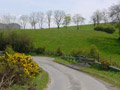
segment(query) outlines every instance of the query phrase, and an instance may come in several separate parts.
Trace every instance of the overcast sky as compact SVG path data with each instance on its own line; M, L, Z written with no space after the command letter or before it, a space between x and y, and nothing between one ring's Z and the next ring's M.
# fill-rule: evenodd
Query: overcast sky
M79 13L83 16L88 20L92 14L95 10L99 9L101 10L106 8L106 9L112 5L118 3L120 0L0 0L0 15L5 15L3 14L9 13L19 15L24 14L28 14L32 12L37 12L41 11L45 12L49 10L64 10L66 13L71 14Z

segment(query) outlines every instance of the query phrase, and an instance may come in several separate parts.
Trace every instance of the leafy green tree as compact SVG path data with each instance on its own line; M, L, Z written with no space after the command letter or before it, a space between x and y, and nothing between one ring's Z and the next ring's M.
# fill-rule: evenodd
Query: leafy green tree
M67 27L71 22L71 16L69 15L65 15L63 23L63 24L67 29Z

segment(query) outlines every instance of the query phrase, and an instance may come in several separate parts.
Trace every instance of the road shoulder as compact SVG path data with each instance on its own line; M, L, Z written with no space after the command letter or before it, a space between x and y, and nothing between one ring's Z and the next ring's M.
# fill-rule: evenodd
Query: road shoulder
M85 67L78 66L71 64L66 63L68 64L64 63L62 63L58 61L53 60L55 61L54 62L58 63L65 66L70 68L84 73L89 75L93 77L97 80L102 83L110 90L120 90L120 89L116 88L113 84L110 83L114 81L112 81L107 80L107 78L105 78L97 74L92 73L83 69Z

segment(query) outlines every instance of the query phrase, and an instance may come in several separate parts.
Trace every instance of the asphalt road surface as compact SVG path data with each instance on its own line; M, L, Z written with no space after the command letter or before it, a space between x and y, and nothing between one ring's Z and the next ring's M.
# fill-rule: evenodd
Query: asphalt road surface
M50 79L51 79L47 89L45 90L114 90L116 89L111 89L103 83L100 81L90 76L78 71L72 69L62 65L58 64L54 62L53 63L54 58L44 57L33 57L33 58L39 65L41 67L46 71L47 71L50 77Z

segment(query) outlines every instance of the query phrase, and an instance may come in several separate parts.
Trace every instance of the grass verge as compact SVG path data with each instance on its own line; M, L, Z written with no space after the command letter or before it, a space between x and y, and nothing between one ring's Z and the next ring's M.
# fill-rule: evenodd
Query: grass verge
M44 90L46 88L49 81L49 77L48 73L43 70L41 74L38 76L32 81L33 85L35 84L37 89L38 90ZM28 85L23 85L25 86L19 85L14 85L8 90L28 90Z
M109 83L116 87L120 90L120 72L108 71L101 70L96 68L88 67L90 68L81 68L80 71L82 71L86 73L99 79Z
M55 62L65 65L70 64L76 64L78 63L74 60L64 60L59 58L55 58L54 61Z
M119 90L120 88L120 72L108 71L104 71L106 70L98 69L100 68L96 66L92 66L87 68L82 68L78 69L78 70L88 74L99 79L109 83L118 88ZM67 61L68 60L58 59L58 58L53 61L67 66L69 64L73 64Z

